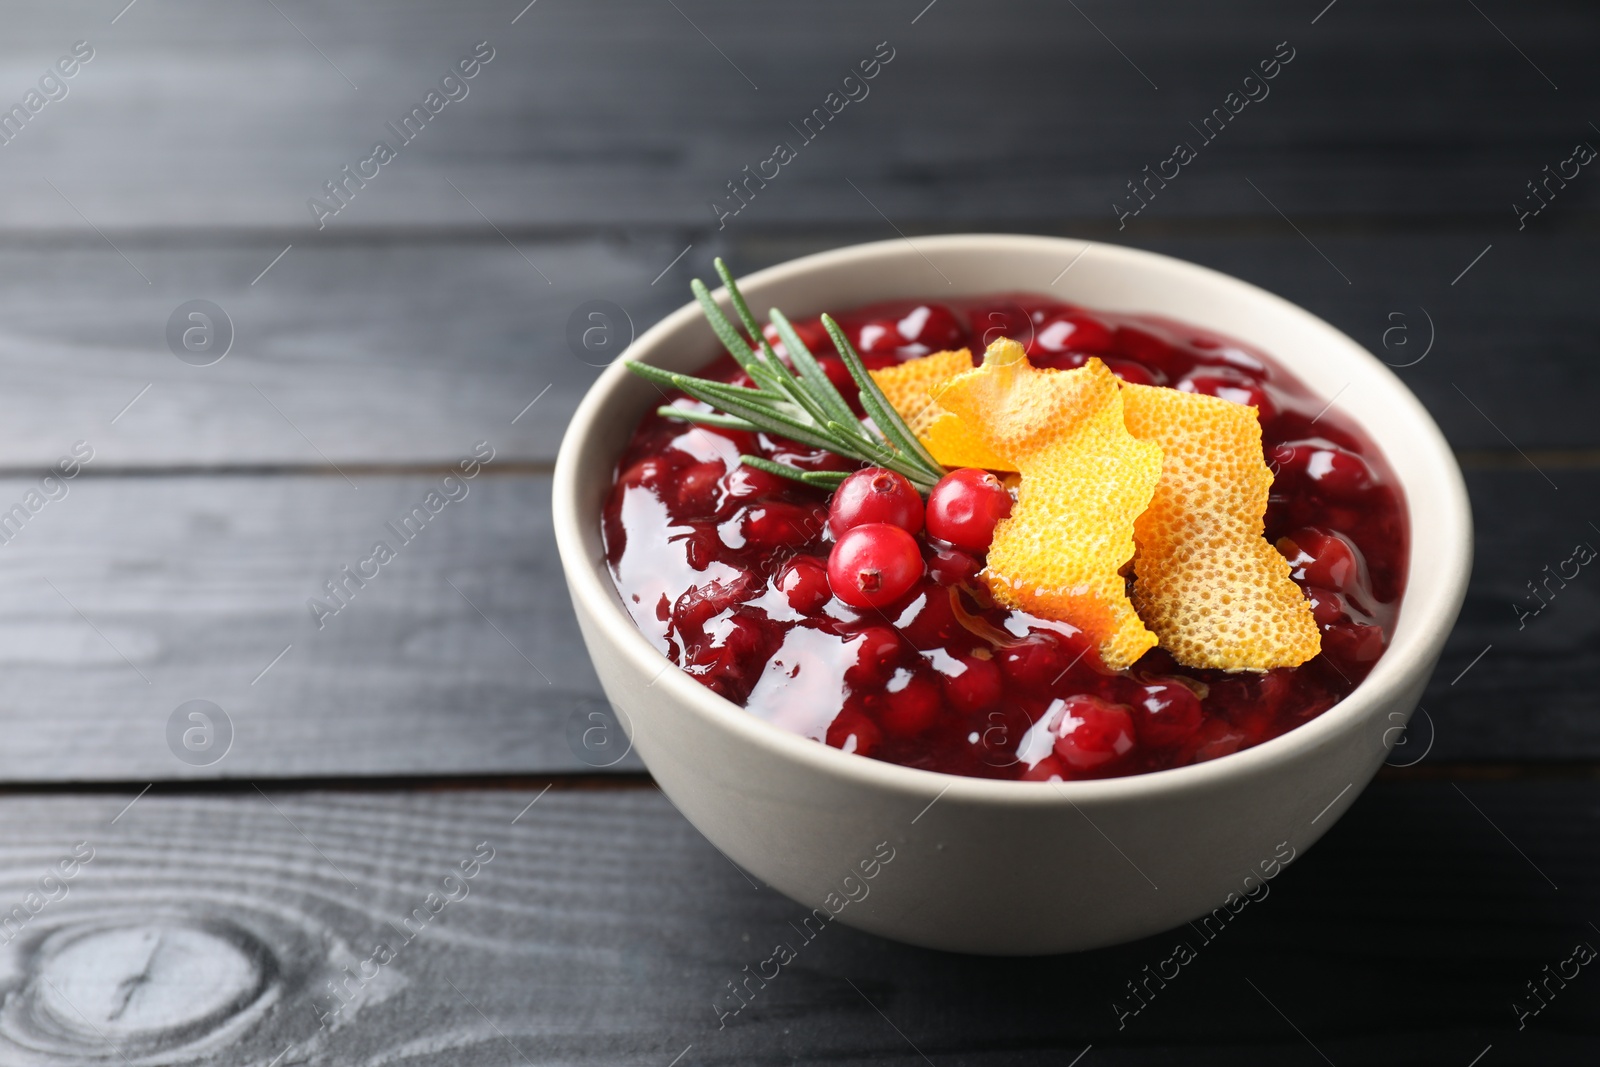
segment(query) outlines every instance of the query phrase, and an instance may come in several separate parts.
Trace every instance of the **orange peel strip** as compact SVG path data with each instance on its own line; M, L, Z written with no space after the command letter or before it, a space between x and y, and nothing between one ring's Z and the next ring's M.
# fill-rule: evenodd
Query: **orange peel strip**
M998 525L982 576L996 602L1076 626L1097 643L1103 663L1117 670L1129 666L1158 641L1141 621L1128 597L1121 570L1134 555L1134 523L1150 502L1162 472L1161 446L1135 438L1126 428L1119 381L1097 358L1074 370L1039 370L1028 364L1021 345L1004 337L988 347L983 366L933 388L931 396L999 456L1009 457L1022 476L1013 513Z
M1193 669L1256 670L1300 665L1320 652L1320 634L1307 599L1291 579L1289 562L1263 537L1263 521L1273 476L1263 461L1259 420L1255 409L1218 398L1160 387L1124 384L1122 388L1126 426L1134 436L1159 445L1164 455L1162 474L1149 508L1136 520L1133 601L1139 615L1178 662Z
M969 349L936 353L870 372L890 403L939 463L951 468L972 467L994 470L1016 469L984 446L980 438L931 398L930 390L973 367Z

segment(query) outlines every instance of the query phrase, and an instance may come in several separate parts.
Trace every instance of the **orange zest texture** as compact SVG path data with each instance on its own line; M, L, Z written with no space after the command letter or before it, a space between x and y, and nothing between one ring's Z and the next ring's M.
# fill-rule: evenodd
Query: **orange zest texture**
M1003 459L985 447L980 436L944 409L931 395L931 391L957 375L973 370L969 349L936 353L870 372L890 403L940 464L953 468L970 467L1005 470L1014 469Z
M932 399L994 455L1022 474L1014 511L997 526L983 577L997 603L1075 625L1095 642L1106 665L1117 670L1129 666L1158 641L1129 601L1122 570L1134 556L1134 521L1149 506L1162 472L1162 447L1128 433L1118 379L1097 358L1074 370L1041 370L1030 366L1019 343L1003 338L988 347L983 364L931 388Z
M1272 475L1263 459L1259 421L1255 409L1221 399L1162 387L1123 384L1122 397L1127 429L1137 438L1158 445L1165 459L1152 501L1135 522L1133 606L1172 657L1187 667L1246 671L1297 666L1320 652L1320 635L1308 601L1290 577L1290 564L1262 535Z

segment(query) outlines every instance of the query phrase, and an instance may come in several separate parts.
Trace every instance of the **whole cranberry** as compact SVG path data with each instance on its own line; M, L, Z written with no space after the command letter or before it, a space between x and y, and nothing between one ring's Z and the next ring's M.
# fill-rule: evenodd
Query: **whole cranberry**
M721 480L725 472L725 467L720 461L713 460L692 465L678 474L672 484L676 494L676 514L682 517L708 517L715 514L721 502L722 495Z
M1103 354L1113 351L1113 338L1110 329L1098 320L1082 312L1072 311L1048 316L1037 328L1034 346L1046 353L1057 353L1069 351Z
M1165 384L1166 376L1161 372L1150 368L1140 363L1124 359L1109 358L1103 361L1107 368L1121 380L1132 384L1153 386Z
M863 357L872 355L893 354L903 342L897 328L897 320L891 318L868 321L859 326L855 339L855 345L858 351Z
M965 342L966 333L954 314L948 307L940 304L929 304L916 307L896 323L896 329L903 346L919 346L927 352L949 350L959 347Z
M921 651L943 647L964 631L951 604L949 590L931 581L923 581L913 588L911 599L905 605L899 616L893 619L893 624L911 645Z
M893 525L913 535L923 528L924 510L921 496L905 477L896 472L878 467L868 467L851 474L837 488L830 503L828 524L836 539L855 526L878 523Z
M1263 387L1219 375L1195 374L1184 379L1177 386L1179 390L1212 396L1257 409L1259 422L1266 423L1277 415L1277 407Z
M836 356L819 356L817 362L829 380L848 402L857 396L858 388L843 360Z
M867 688L881 684L906 655L906 647L899 634L889 626L869 626L855 638L856 660L845 672L845 682L852 687Z
M891 732L900 736L913 736L926 730L932 725L941 709L940 685L922 672L900 668L890 679L885 688L885 702L881 717L882 724Z
M916 540L903 527L876 522L850 527L834 545L828 561L829 582L835 596L852 607L869 608L884 606L904 596L923 574L923 562Z
M745 545L762 548L797 547L807 544L819 536L825 521L820 506L800 505L778 501L759 503L747 510L738 528Z
M793 482L778 475L740 464L728 474L725 484L727 496L733 500L745 501L766 498L779 497L788 492Z
M971 655L957 657L962 669L961 673L943 675L941 683L946 701L957 711L967 713L982 711L997 703L1003 694L1003 681L1000 669L992 658L981 658Z
M1051 730L1056 736L1053 753L1067 765L1077 770L1091 770L1123 757L1135 747L1135 736L1132 718L1125 706L1110 703L1094 696L1075 696L1056 701L1051 712L1060 715Z
M1022 689L1043 694L1062 682L1070 668L1083 659L1087 644L1080 636L1069 638L1059 633L1035 631L1026 638L1006 649L999 656L1002 671L1008 680Z
M1327 653L1349 663L1370 663L1380 656L1386 644L1386 639L1380 626L1350 622L1332 625L1322 634L1322 649Z
M1027 311L1018 303L1004 303L997 305L970 309L969 314L972 325L972 348L981 351L997 340L1007 338L1014 340L1030 351L1036 334L1034 321Z
M1360 496L1375 486L1376 480L1366 462L1356 454L1322 439L1306 439L1278 444L1268 456L1269 465L1273 466L1278 477L1294 482L1302 479L1323 496L1335 500L1349 500Z
M618 484L627 488L641 486L656 487L671 474L675 466L662 456L650 456L635 463L619 476Z
M933 552L928 564L929 575L938 583L945 586L956 585L971 581L981 571L983 564L978 558L960 549L952 547L937 547Z
M1338 533L1314 527L1304 527L1279 540L1278 547L1290 562L1292 578L1302 584L1345 592L1361 584L1364 567L1359 553L1349 541Z
M1315 621L1322 627L1327 627L1343 619L1348 618L1348 610L1345 599L1337 592L1312 586L1304 590L1311 607Z
M1132 705L1133 716L1139 739L1146 744L1157 747L1176 745L1190 737L1201 726L1203 715L1200 700L1189 688L1177 682L1154 682L1141 687Z
M832 351L832 341L819 320L803 320L792 324L795 332L808 350L815 355ZM780 355L789 355L774 325L769 324L763 328L763 335Z
M832 595L828 579L826 565L818 558L806 554L790 560L779 574L775 583L777 589L784 593L790 606L796 611L804 615L813 615L826 604Z
M1066 780L1067 776L1066 769L1062 762L1054 755L1047 755L1022 773L1021 780L1043 782Z
M881 730L869 717L853 707L847 706L832 722L826 731L826 743L832 747L863 755L871 755L881 741Z
M1017 702L1003 701L983 711L975 723L969 718L964 720L963 725L972 725L967 737L974 754L986 765L997 768L1014 768L1022 761L1018 751L1033 725L1033 717L1027 707Z
M1158 335L1146 329L1123 325L1117 327L1115 332L1114 351L1148 367L1164 370L1173 369L1186 362L1178 349Z
M978 553L986 552L992 542L996 525L1010 514L1013 504L1011 494L991 472L975 468L964 468L947 475L936 484L929 497L926 513L929 534L963 549Z

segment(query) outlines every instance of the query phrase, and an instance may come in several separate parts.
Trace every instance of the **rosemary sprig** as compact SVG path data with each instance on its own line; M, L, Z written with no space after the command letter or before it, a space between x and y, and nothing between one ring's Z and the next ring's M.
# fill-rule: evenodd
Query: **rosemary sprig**
M750 388L665 371L633 360L627 364L631 371L655 383L676 388L717 410L703 413L669 405L658 408L660 414L674 419L717 427L775 434L861 462L898 471L925 495L946 473L894 409L870 375L850 341L830 315L820 319L859 390L862 407L872 421L871 429L856 415L781 311L772 308L768 317L785 346L792 368L784 363L769 344L726 265L719 257L714 266L727 288L736 316L759 347L754 350L713 300L706 286L697 278L690 286L714 332L754 383ZM742 455L741 463L817 487L832 489L848 475L842 472L804 471L757 456Z

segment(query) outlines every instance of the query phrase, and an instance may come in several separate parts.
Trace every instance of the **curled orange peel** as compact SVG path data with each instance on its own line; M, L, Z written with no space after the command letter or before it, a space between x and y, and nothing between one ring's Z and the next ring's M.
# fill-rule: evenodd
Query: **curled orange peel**
M1041 370L1030 366L1020 343L1003 338L988 346L983 365L932 387L930 397L988 450L1022 474L1013 513L997 526L982 576L996 602L1076 626L1097 643L1103 663L1115 669L1126 668L1157 642L1129 601L1122 569L1134 555L1134 521L1149 506L1162 470L1162 448L1128 433L1118 379L1096 358L1076 370Z
M972 467L994 470L1014 470L1008 462L985 447L980 437L964 423L950 414L932 398L929 391L957 375L974 369L969 349L936 353L870 372L890 403L940 464L951 468Z
M1272 476L1263 459L1259 421L1255 409L1213 397L1163 387L1123 384L1122 395L1126 426L1134 436L1157 445L1163 453L1162 472L1151 502L1135 522L1133 606L1177 662L1196 669L1253 670L1297 666L1320 652L1320 635L1308 601L1290 577L1290 563L1262 536Z

